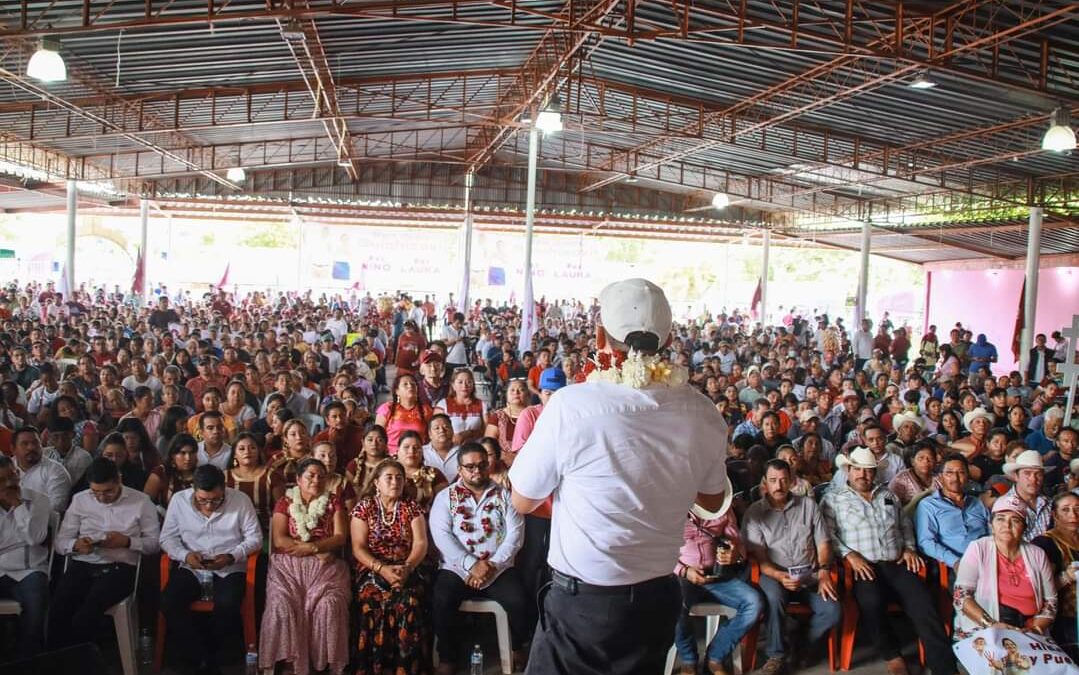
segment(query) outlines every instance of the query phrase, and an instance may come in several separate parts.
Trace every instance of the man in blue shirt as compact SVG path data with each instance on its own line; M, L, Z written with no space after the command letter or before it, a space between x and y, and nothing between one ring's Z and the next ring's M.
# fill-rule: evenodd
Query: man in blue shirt
M963 490L969 475L968 461L962 454L954 453L947 457L943 463L940 475L941 488L924 497L916 506L915 526L918 549L929 558L944 563L949 568L949 582L954 584L954 575L960 559L970 542L988 535L989 512L977 497L964 494Z
M987 366L998 361L998 356L996 348L992 343L988 342L985 334L979 334L975 343L970 346L967 353L970 360L970 369L973 371L982 366Z
M1043 457L1057 449L1057 439L1063 422L1064 410L1054 405L1043 413L1043 423L1041 428L1033 431L1027 435L1024 443L1027 448L1038 451Z

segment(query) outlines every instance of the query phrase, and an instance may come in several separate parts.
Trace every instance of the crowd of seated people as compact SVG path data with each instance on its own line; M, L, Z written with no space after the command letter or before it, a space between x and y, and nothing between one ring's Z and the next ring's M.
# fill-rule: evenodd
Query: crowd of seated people
M101 289L62 299L49 284L9 285L0 297L0 596L20 603L19 638L11 659L94 639L107 609L137 590L164 619L168 658L181 669L207 673L254 646L261 669L370 673L452 673L474 642L457 615L462 599L494 599L507 613L514 665L523 667L536 618L534 597L544 584L550 508L522 517L511 506L507 471L549 399L560 388L583 382L595 356L596 303L540 301L530 349L518 354L520 309L476 301L465 313L427 297L208 292L201 297L158 290L148 304ZM688 511L682 548L670 562L682 588L684 613L672 641L683 673L728 673L733 652L749 631L762 630L763 674L789 673L821 659L825 640L851 606L890 674L908 671L886 609L896 601L925 650L926 665L937 675L957 672L950 642L982 627L1003 624L1050 635L1075 658L1077 649L1073 563L1079 560L1079 430L1065 426L1057 364L1075 356L1038 335L1026 372L993 376L996 348L958 324L943 343L932 326L918 346L886 316L848 334L839 320L789 313L771 327L736 311L689 318L678 325L665 357L690 371L690 383L712 401L728 422L729 509L719 517ZM690 623L690 607L716 601L735 613L700 651ZM248 588L257 588L260 618L257 645L244 645L238 630ZM789 602L802 603L810 619L797 636L786 632ZM161 587L135 580L158 567L158 555L170 562ZM211 601L209 632L195 616L199 599ZM68 562L48 568L50 547Z

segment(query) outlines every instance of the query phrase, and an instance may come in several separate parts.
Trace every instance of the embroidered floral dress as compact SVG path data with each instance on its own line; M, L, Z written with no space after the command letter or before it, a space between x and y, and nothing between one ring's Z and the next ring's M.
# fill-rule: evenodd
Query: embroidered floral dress
M354 582L357 611L358 636L353 664L357 674L414 675L427 672L430 661L429 625L426 594L429 588L430 568L422 564L414 570L402 588L394 589L381 577L365 566L357 562ZM361 499L352 512L352 518L363 520L368 526L367 544L369 551L384 565L403 564L410 555L413 545L411 524L415 518L423 518L423 511L415 501L405 496L387 513L375 496Z

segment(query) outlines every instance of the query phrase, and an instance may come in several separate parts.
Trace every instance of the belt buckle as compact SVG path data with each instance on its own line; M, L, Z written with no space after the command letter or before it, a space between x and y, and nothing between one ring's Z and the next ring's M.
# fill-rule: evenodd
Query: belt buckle
M552 574L552 579L558 586L571 595L577 595L579 591L578 579L555 571Z

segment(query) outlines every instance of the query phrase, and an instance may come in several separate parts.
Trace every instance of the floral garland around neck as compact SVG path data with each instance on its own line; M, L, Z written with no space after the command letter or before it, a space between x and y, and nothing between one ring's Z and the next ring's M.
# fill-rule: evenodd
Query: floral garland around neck
M651 384L658 384L670 387L685 385L689 380L688 370L683 366L667 363L658 355L645 355L636 350L630 350L624 359L611 364L609 359L595 363L595 368L591 370L586 379L587 382L604 382L623 385L636 389L640 389Z
M323 494L306 505L303 503L299 487L294 487L285 492L290 501L289 513L293 520L297 534L301 541L308 542L312 538L311 530L315 528L326 512L328 507L330 496L328 492Z
M496 547L501 545L506 529L504 514L507 506L501 491L497 491L479 510L478 515L468 502L475 503L474 494L464 485L455 485L450 488L449 497L451 517L458 518L457 528L467 536L463 543L469 551L481 560L489 559L493 553L489 550L476 553L476 549L494 535ZM477 515L481 516L479 526L471 521Z

